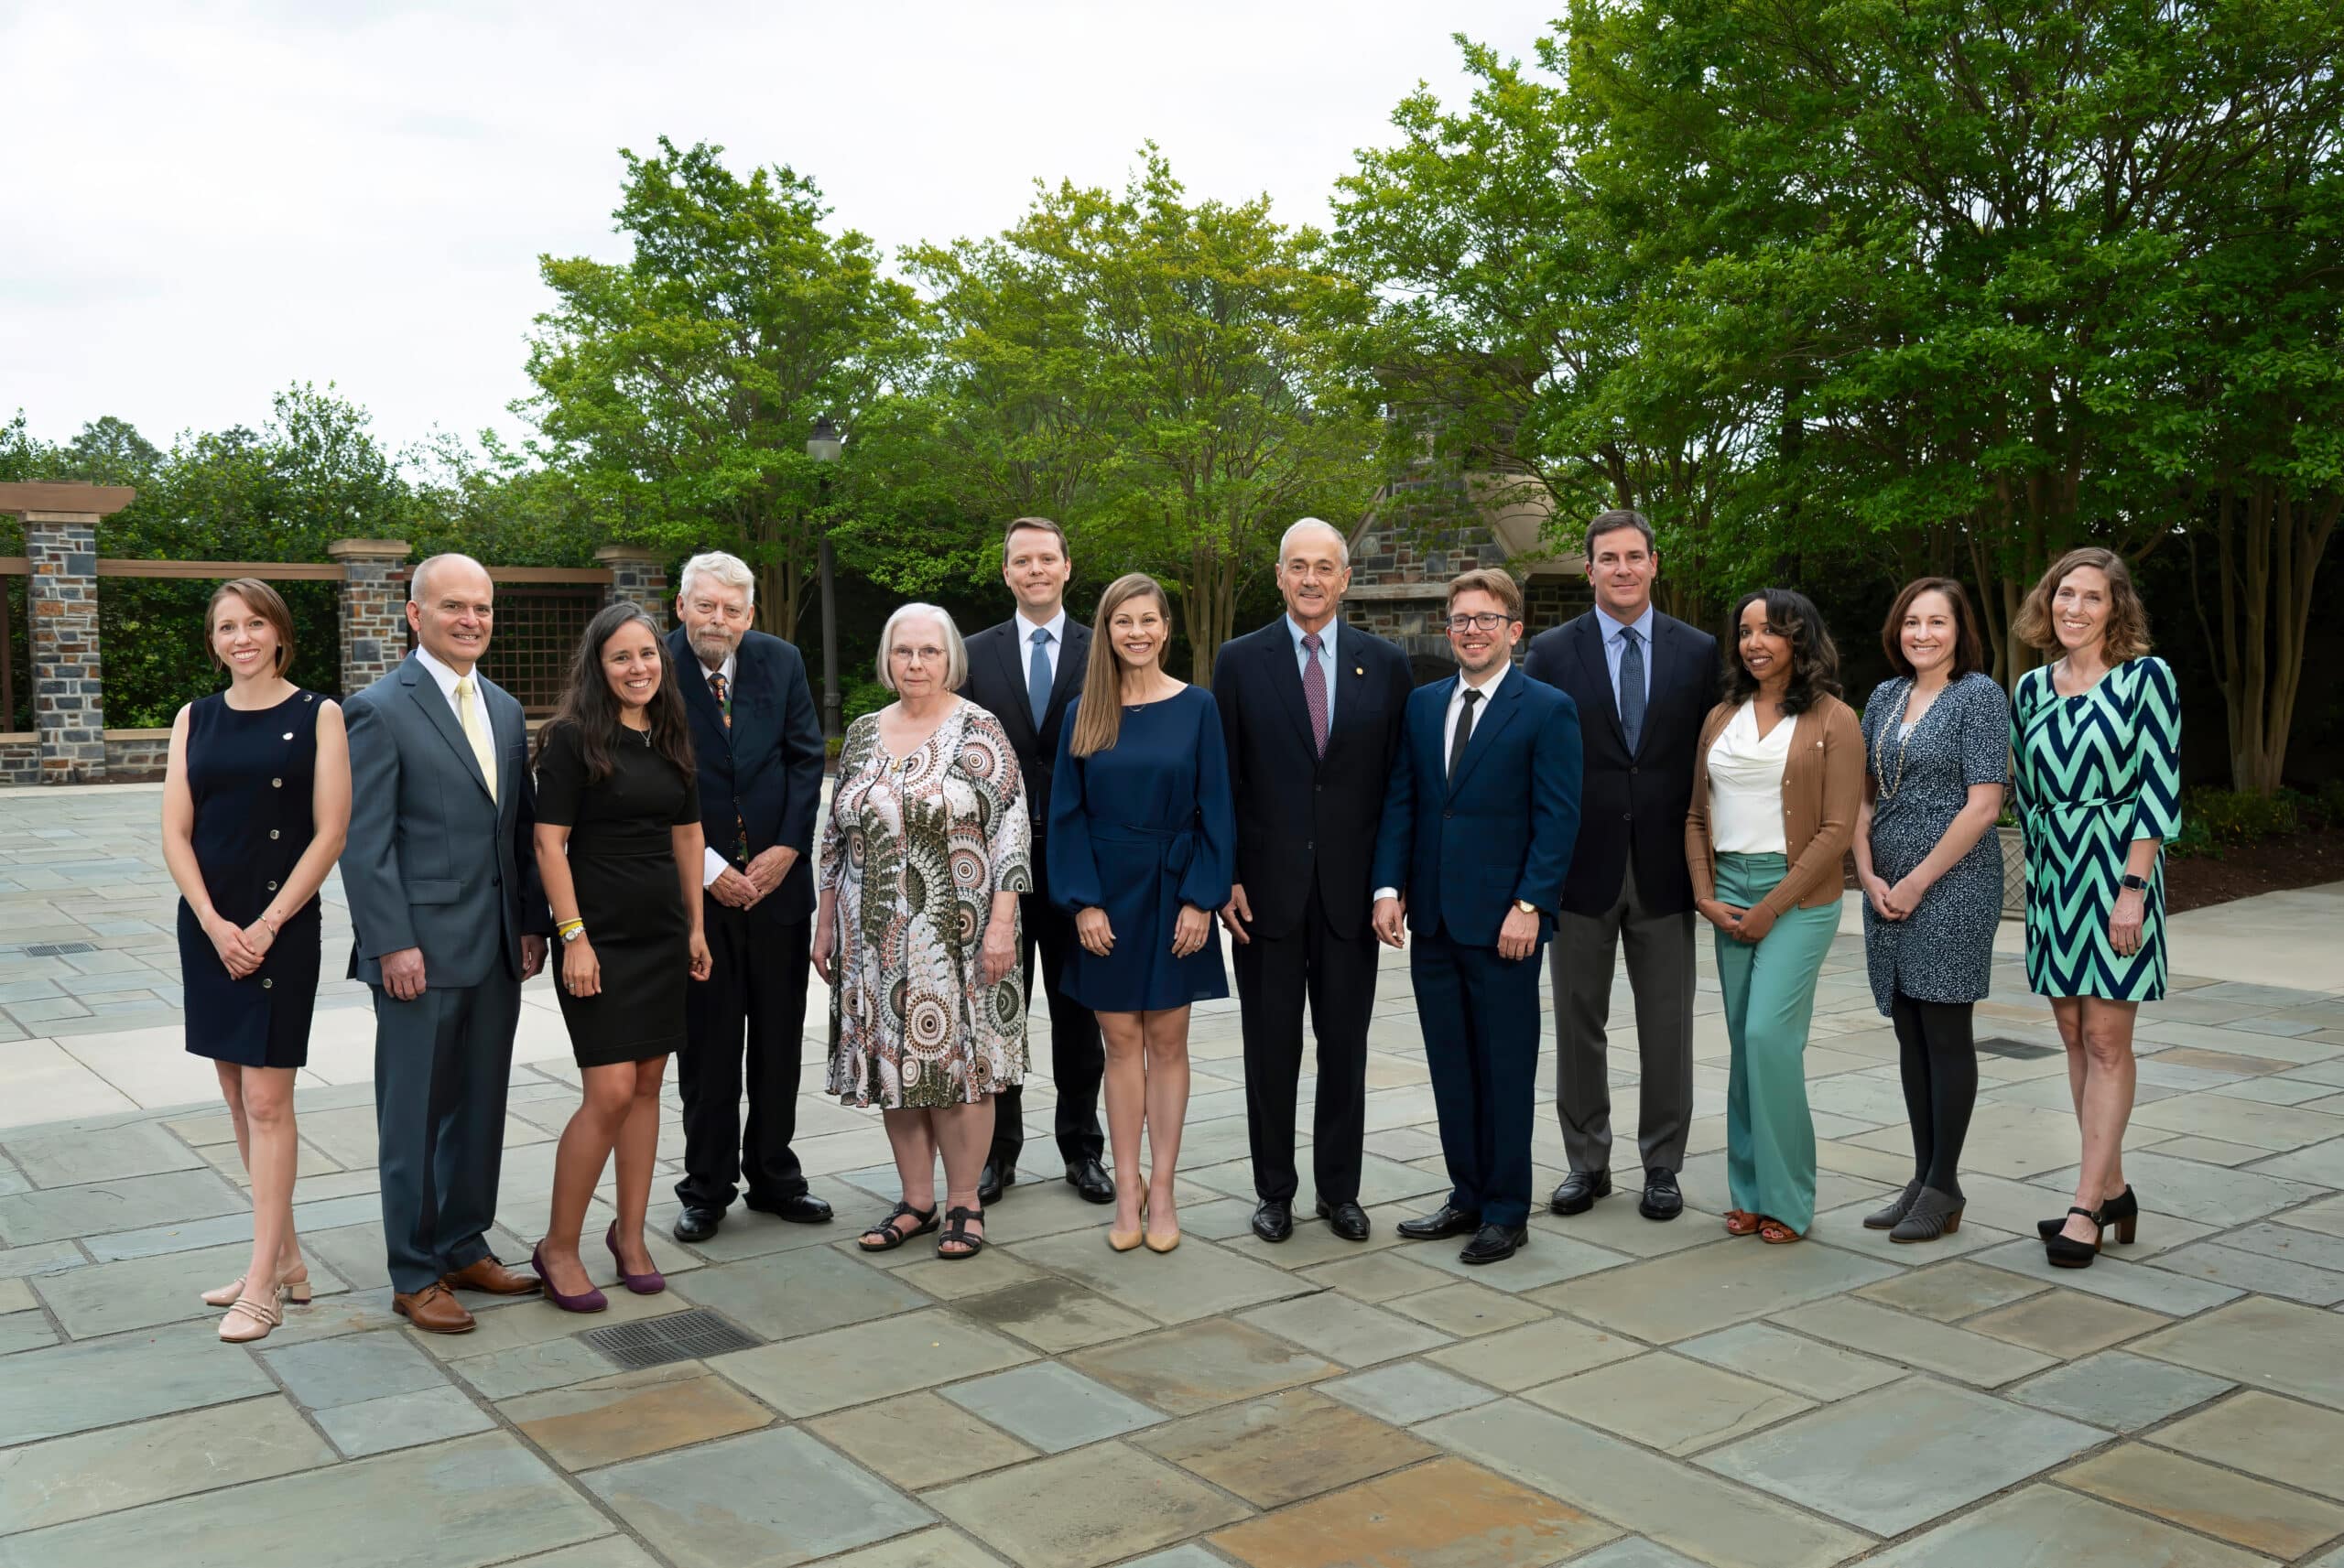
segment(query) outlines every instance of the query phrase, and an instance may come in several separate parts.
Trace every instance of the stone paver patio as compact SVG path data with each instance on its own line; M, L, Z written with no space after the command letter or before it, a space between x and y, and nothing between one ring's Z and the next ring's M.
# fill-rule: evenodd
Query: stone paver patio
M1199 1009L1179 1251L1111 1254L1096 1210L1052 1178L1047 1084L1031 1090L1027 1178L993 1214L992 1249L972 1263L855 1252L850 1227L884 1208L894 1179L876 1118L805 1098L799 1150L841 1225L798 1228L737 1209L705 1248L673 1244L663 1182L654 1250L674 1287L592 1320L483 1299L479 1332L450 1340L411 1334L388 1314L374 1197L370 1019L359 987L328 985L301 1097L300 1221L320 1296L257 1348L221 1346L194 1292L238 1271L249 1233L233 1143L207 1066L180 1052L172 900L154 842L152 790L0 795L0 1568L529 1563L535 1568L820 1563L865 1568L1421 1564L1596 1568L1820 1568L1826 1564L2344 1564L2344 983L2330 957L2344 887L2180 919L2175 998L2143 1011L2142 1089L2127 1166L2144 1201L2140 1243L2074 1274L2046 1269L2032 1222L2064 1206L2076 1146L2057 1042L2008 953L1997 971L1961 1232L1938 1246L1895 1248L1857 1222L1908 1170L1893 1038L1869 1002L1857 937L1843 934L1825 974L1808 1068L1825 1176L1813 1239L1779 1249L1721 1235L1725 1042L1710 990L1698 1032L1700 1093L1683 1220L1651 1226L1624 1195L1571 1221L1537 1214L1525 1253L1482 1271L1393 1232L1445 1186L1405 963L1385 964L1372 1065L1366 1190L1375 1237L1351 1247L1308 1223L1283 1248L1253 1239L1235 1011ZM513 1082L498 1248L517 1260L543 1222L553 1140L576 1094L559 1016L542 980L530 988ZM711 1310L750 1347L631 1372L577 1336L580 1331L694 1308ZM1542 1183L1563 1164L1551 1110L1537 1124ZM347 937L330 913L330 973Z

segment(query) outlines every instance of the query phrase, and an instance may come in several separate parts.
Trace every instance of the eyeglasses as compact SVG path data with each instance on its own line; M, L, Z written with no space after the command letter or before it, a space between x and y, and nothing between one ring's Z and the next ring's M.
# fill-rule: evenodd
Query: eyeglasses
M1453 634L1460 634L1472 628L1486 632L1494 631L1513 621L1515 617L1501 612L1481 612L1474 614L1459 614L1449 616L1446 622L1447 630Z
M927 664L941 663L946 657L945 649L929 646L913 647L902 644L896 644L890 648L890 658L908 662L915 661Z

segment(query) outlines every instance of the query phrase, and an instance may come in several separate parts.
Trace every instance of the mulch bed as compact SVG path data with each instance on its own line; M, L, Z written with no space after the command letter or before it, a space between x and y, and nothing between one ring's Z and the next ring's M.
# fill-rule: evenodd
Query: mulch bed
M2220 860L2208 857L2168 858L2165 872L2168 909L2176 914L2258 894L2344 880L2344 829L2321 828L2225 849Z

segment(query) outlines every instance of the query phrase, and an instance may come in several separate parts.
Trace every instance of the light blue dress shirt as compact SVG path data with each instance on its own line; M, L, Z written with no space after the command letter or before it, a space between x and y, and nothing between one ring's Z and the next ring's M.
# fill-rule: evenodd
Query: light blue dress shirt
M1610 681L1614 694L1615 713L1620 711L1621 673L1625 643L1623 624L1600 607L1597 611ZM1644 695L1648 706L1653 665L1653 633L1656 618L1654 607L1649 600L1643 612L1632 625L1642 641Z
M1331 735L1335 710L1337 686L1336 672L1339 665L1334 653L1339 622L1330 620L1319 633L1320 643L1318 656L1325 684L1329 731ZM1298 678L1306 676L1309 655L1303 647L1304 631L1289 613L1286 620L1295 651Z

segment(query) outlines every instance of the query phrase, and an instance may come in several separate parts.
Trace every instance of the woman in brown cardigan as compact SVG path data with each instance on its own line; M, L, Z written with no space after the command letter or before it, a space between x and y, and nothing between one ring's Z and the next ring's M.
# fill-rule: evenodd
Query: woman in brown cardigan
M1797 1240L1812 1221L1818 1165L1802 1065L1818 977L1839 923L1843 857L1850 847L1861 795L1865 752L1858 716L1839 698L1836 650L1812 602L1796 591L1770 588L1743 596L1727 635L1726 698L1709 714L1698 749L1686 846L1698 911L1716 928L1715 940L1731 1052L1728 1112L1729 1233L1781 1244Z

